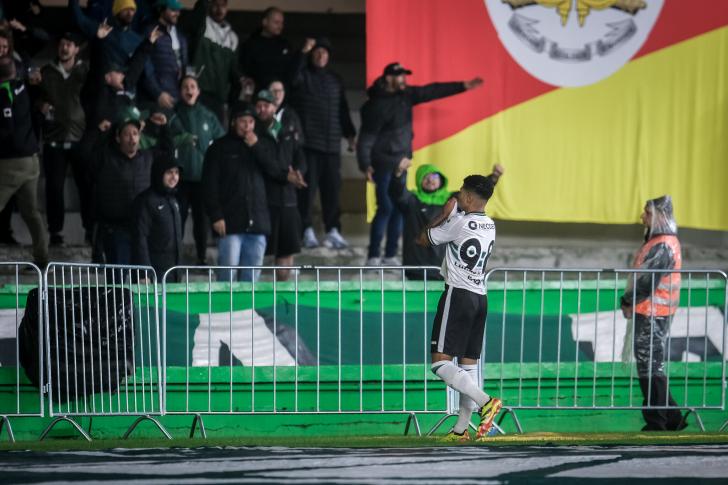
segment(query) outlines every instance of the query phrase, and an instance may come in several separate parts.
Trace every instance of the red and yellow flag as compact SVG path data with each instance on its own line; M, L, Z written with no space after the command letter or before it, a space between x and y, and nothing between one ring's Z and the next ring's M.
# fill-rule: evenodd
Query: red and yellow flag
M441 168L455 186L469 173L489 173L493 163L500 162L507 168L487 211L496 218L515 220L606 223L636 223L645 200L664 194L672 195L679 226L728 231L728 2L708 0L367 0L367 76L369 85L389 62L398 61L413 71L410 84L469 79L479 75L486 80L483 88L415 107L415 167L428 162Z

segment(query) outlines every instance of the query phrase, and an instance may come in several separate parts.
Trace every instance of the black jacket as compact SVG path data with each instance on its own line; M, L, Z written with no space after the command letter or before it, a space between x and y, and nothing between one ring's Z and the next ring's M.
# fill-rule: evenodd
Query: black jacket
M289 42L284 38L280 36L269 38L262 36L260 29L249 37L240 47L240 67L243 75L252 78L255 82L255 91L266 89L271 81L280 79L287 87L290 83L292 54Z
M295 112L288 107L284 112L281 122L282 126L276 140L263 126L262 122L258 121L256 126L259 138L270 144L271 148L275 153L276 170L278 174L275 178L269 176L265 177L268 205L272 207L297 207L297 189L285 177L281 179L280 174L287 174L289 166L305 174L306 168L305 158L300 135L300 122Z
M376 170L393 171L403 157L412 157L412 141L414 136L412 125L412 106L456 94L465 91L464 82L434 83L423 86L409 86L403 91L392 93L385 91L384 80L380 76L367 91L369 98L361 108L362 124L357 149L359 169L365 172L370 165Z
M301 119L305 135L305 144L306 148L326 153L333 154L339 153L341 149L340 145L342 137L353 137L356 133L350 114L343 83L339 75L327 68L322 69L310 64L309 57L299 52L296 60L297 68L292 79L294 105Z
M22 81L12 80L0 84L0 159L28 157L38 153L39 149L32 119L31 102L26 86Z
M179 204L175 196L175 190L166 189L162 184L164 172L170 168L178 166L172 157L157 157L152 166L152 185L135 198L133 208L134 218L132 252L132 263L145 266L153 266L159 281L168 269L179 264L179 257L182 240L181 223Z
M113 129L104 134L97 129L92 130L84 145L86 155L91 162L91 170L94 189L94 206L97 220L101 223L124 227L131 230L133 218L132 208L134 199L151 185L151 167L155 156L171 153L173 149L168 127L163 127L157 149L139 150L132 159L122 153L113 137Z
M261 137L253 147L248 147L243 140L232 131L223 137L216 140L207 150L203 166L202 183L206 210L211 222L215 222L221 219L225 220L227 234L248 233L269 235L270 231L270 220L264 179L266 175L278 180L286 179L288 173L280 168L275 160L274 148L270 142Z
M65 78L58 61L45 65L42 70L42 81L40 85L40 96L39 103L48 102L53 108L53 117L51 121L46 120L43 125L44 142L54 142L79 141L84 133L86 123L85 114L81 102L81 92L88 75L89 64L79 59Z

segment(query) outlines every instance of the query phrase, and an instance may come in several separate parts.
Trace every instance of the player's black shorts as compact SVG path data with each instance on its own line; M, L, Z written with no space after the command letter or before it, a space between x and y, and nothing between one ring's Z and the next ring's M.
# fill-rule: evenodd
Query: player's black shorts
M302 234L300 214L297 207L274 207L270 206L269 208L271 223L271 232L267 240L266 255L273 255L276 257L285 257L299 253L301 249L301 240Z
M455 357L463 357L471 359L479 359L481 354L487 309L487 295L480 295L467 290L446 285L439 302L433 325L431 340L431 352L443 353Z

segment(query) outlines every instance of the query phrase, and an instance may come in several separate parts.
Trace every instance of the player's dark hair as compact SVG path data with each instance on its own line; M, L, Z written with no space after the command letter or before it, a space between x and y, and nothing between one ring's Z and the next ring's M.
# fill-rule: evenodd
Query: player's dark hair
M490 178L482 175L469 175L463 181L463 188L474 193L487 202L493 194L494 188L494 184Z

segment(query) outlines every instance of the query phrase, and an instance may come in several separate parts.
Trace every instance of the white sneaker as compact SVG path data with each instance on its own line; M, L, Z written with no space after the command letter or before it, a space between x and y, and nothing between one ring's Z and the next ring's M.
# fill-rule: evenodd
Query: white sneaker
M327 234L322 244L327 248L332 249L344 249L348 247L348 242L344 239L336 228L332 228Z
M316 237L315 233L312 227L308 227L304 230L303 237L303 247L309 249L319 247L319 242Z
M366 260L366 266L379 266L381 265L381 261L379 257L371 257Z
M381 264L384 266L401 266L401 261L396 257L388 257L390 258L384 257L386 258L382 258Z

